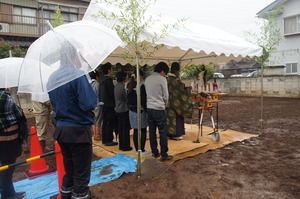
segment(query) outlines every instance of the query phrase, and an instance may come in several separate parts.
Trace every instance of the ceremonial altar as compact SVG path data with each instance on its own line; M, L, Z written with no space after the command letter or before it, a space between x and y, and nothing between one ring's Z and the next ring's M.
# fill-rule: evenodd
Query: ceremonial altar
M203 122L205 110L209 112L212 125L213 129L213 132L209 133L209 135L212 135L212 140L217 143L220 139L220 135L218 131L219 114L218 105L218 104L222 102L222 100L219 100L219 96L223 96L228 95L227 93L211 92L205 92L195 93L196 92L192 93L192 101L194 105L194 109L198 109L199 116L198 123L199 127L197 139L195 142L199 143L200 141L199 139L200 135L203 136ZM215 111L216 122L214 119L213 111Z

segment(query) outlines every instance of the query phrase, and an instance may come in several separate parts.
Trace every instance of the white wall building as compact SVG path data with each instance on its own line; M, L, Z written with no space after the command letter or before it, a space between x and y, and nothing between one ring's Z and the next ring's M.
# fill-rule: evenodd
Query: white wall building
M300 75L300 0L277 0L272 3L257 13L258 17L264 18L266 16L274 9L280 6L282 7L281 13L278 16L277 20L277 24L283 36L282 40L278 47L276 51L271 53L269 64L271 66L284 66L283 74L288 75Z

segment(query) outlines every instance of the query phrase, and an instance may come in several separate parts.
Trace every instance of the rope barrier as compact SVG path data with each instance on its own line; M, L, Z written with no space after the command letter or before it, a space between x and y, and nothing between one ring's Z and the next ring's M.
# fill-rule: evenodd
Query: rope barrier
M20 162L15 163L8 165L7 165L0 167L0 171L6 170L13 167L19 166L19 165L34 161L48 156L56 154L58 152L52 151L49 152L38 156L36 156L32 157Z

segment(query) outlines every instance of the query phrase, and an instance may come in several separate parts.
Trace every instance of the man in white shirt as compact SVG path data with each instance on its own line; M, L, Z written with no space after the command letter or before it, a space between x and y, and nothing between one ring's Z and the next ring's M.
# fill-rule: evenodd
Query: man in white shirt
M155 66L154 73L146 79L145 84L147 96L147 108L149 127L150 140L150 144L152 152L153 157L157 158L161 156L161 160L164 161L172 159L173 157L168 155L168 139L167 135L166 114L165 110L167 105L169 95L168 90L167 81L165 77L169 70L168 64L161 62ZM161 153L157 148L157 143L156 128L158 128L160 136L160 141Z

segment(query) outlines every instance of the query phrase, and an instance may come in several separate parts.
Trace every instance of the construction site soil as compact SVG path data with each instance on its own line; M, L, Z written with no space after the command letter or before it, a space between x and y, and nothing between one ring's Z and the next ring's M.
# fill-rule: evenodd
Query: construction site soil
M248 139L241 142L236 142L219 149L214 150L188 158L180 160L172 164L164 174L154 179L146 180L142 178L137 179L134 173L124 174L118 179L114 181L98 184L91 187L92 198L160 199L164 198L181 199L190 199L197 198L201 199L212 198L241 198L245 199L256 198L284 199L282 198L296 199L300 198L300 99L280 98L269 98L265 97L263 101L263 132L260 123L261 115L261 98L255 97L245 97L221 96L223 102L219 104L219 129L230 129L248 133L259 134L258 137ZM26 164L17 167L14 173L14 181L24 179L23 171L28 170L30 164ZM48 165L55 168L55 156L45 158ZM30 153L25 153L17 160L20 161L30 157ZM29 127L35 125L34 118L29 118L28 123ZM47 145L54 143L50 132L49 133ZM197 122L198 114L195 112L193 123ZM205 125L210 125L209 119L204 122ZM100 159L93 155L93 160ZM51 126L52 133L55 127ZM190 118L185 120L190 123ZM29 146L24 146L25 151Z

